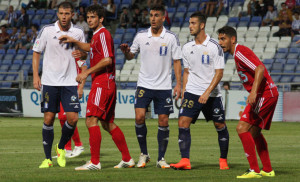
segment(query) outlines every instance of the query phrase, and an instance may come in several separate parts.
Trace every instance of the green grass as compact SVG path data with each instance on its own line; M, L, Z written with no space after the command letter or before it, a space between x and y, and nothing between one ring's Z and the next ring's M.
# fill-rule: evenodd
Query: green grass
M213 126L212 122L207 123L203 121L198 122L191 127L192 142L190 158L193 170L189 171L176 171L172 169L159 169L155 166L157 155L157 143L156 139L157 129L157 120L147 120L148 132L148 149L151 156L151 161L145 169L113 169L113 166L117 164L121 159L121 155L112 140L109 134L102 129L101 159L102 171L75 171L74 168L85 163L90 157L88 138L88 132L82 118L78 124L80 136L85 148L85 153L77 158L67 160L67 166L61 169L57 164L56 159L54 159L54 167L50 169L39 169L38 167L44 158L41 133L42 129L42 118L6 118L0 117L0 181L112 181L214 181L218 182L223 181L238 181L235 176L242 174L248 167L248 163L245 157L241 143L235 131L236 121L227 121L230 135L230 144L228 160L231 169L226 171L222 171L218 169L219 148L217 138L217 134ZM263 178L250 181L299 181L300 177L300 141L300 123L278 123L274 122L270 131L264 132L269 145L270 155L273 167L276 172L276 178ZM134 124L134 120L123 120L119 119L115 121L123 131L125 135L132 157L137 161L140 152L135 134ZM177 162L181 159L177 141L178 129L176 120L170 120L170 137L168 149L165 158L170 163ZM61 134L59 122L55 122L55 139L54 144L58 143ZM53 148L52 154L55 155Z

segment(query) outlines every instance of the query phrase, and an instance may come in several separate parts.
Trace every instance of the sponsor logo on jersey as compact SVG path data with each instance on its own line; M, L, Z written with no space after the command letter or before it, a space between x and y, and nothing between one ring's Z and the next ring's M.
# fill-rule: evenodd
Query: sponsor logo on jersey
M202 60L202 64L209 64L210 58L208 54L209 53L205 51L204 53L203 51Z
M164 42L162 45L161 43L160 50L160 56L166 56L167 54L168 48L166 44Z
M167 98L166 101L169 105L170 104L172 100L170 99L172 98Z
M220 110L219 108L215 108L214 111L215 114L217 114L221 111Z
M243 118L247 118L247 115L245 114L241 117Z
M74 94L72 97L71 95L71 101L74 102L75 102L77 98Z
M79 108L79 106L77 105L75 105L74 108Z
M90 110L88 108L87 113L90 113Z

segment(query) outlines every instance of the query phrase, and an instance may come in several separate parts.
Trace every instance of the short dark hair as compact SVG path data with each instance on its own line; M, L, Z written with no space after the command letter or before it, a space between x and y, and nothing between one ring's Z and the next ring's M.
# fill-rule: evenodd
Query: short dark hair
M92 5L88 7L87 6L86 12L89 13L95 13L97 14L99 18L103 18L101 17L105 18L105 11L103 7L97 4L96 5Z
M236 37L236 42L237 40L237 34L236 30L232 27L228 26L225 26L223 27L219 29L218 29L217 33L220 34L225 34L231 38L232 37Z
M199 11L197 11L193 13L190 17L191 18L198 18L199 22L202 23L206 24L206 19L207 19L206 15L205 15Z
M57 7L57 9L61 8L65 9L70 8L72 13L74 12L74 5L73 7L72 3L65 1L63 2L61 2Z
M161 11L164 16L165 14L165 7L163 5L159 4L153 4L155 5L151 6L150 10L159 11Z

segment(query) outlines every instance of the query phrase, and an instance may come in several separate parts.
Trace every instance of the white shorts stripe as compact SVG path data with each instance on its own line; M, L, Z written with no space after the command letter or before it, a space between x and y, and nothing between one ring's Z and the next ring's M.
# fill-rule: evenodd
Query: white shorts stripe
M109 55L106 42L105 38L105 34L103 33L101 33L100 36L100 38L103 50L104 56L105 57L109 57Z
M102 88L97 88L96 95L94 100L94 104L97 106L99 106L101 95Z
M236 54L239 59L240 59L248 66L252 69L255 70L256 66L243 55L241 55L243 54L238 51Z

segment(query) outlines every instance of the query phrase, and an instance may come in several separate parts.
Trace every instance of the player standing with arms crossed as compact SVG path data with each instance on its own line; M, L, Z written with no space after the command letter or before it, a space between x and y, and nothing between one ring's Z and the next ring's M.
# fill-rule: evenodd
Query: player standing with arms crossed
M219 161L220 169L224 170L229 169L227 162L227 158L229 141L229 134L225 122L225 116L222 102L221 89L219 83L223 76L224 64L224 57L222 49L216 40L211 38L208 34L205 34L206 16L199 12L195 12L190 16L189 25L191 35L195 36L194 40L189 42L184 45L182 50L184 65L183 86L184 98L180 109L178 125L179 127L179 139L178 141L182 159L179 163L169 165L175 169L183 169L187 170L191 169L190 158L189 160L191 142L190 125L195 123L201 111L202 111L207 121L212 120L214 121L214 125L218 133L218 138L221 155Z
M169 126L168 124L169 114L173 112L172 89L172 81L171 77L172 73L172 59L174 60L173 64L177 83L175 87L173 96L177 95L176 100L178 99L181 93L181 49L179 41L176 34L164 28L163 24L165 20L165 8L161 5L154 5L150 10L150 22L151 26L149 29L138 32L134 39L132 46L130 47L126 44L122 44L121 48L127 60L133 59L136 54L140 52L141 56L141 65L135 99L135 112L136 116L135 121L136 134L141 151L141 153L137 167L145 167L146 163L150 161L150 157L148 153L146 140L147 134L147 128L145 122L146 111L151 101L154 100L154 108L155 114L158 114L158 132L157 137L159 149L158 154L157 167L164 168L170 168L164 158L168 143L169 137Z
M93 37L91 41L91 44L82 42L68 36L61 36L59 39L66 43L74 43L83 50L90 51L90 61L91 67L77 76L76 80L80 83L86 79L88 75L92 75L92 87L88 99L86 117L86 125L89 131L90 138L89 139L90 142L91 158L85 165L75 168L75 170L97 170L101 169L99 158L100 154L101 136L100 128L98 125L98 121L100 120L102 127L111 134L113 140L122 154L122 159L120 163L113 168L127 168L134 167L135 163L129 153L126 141L123 133L119 127L114 123L116 99L115 68L114 44L110 33L103 25L105 14L104 9L98 5L92 5L87 8L87 22L90 28L93 29Z
M246 47L237 43L237 34L235 29L228 26L226 26L218 30L218 34L219 43L223 49L224 52L228 52L234 56L237 71L245 89L250 93L246 101L247 105L241 117L236 129L241 141L250 166L250 168L246 173L236 178L261 178L262 176L273 177L276 175L272 168L271 164L266 140L261 132L262 129L269 130L271 125L272 119L276 106L278 98L278 93L277 88L263 63L259 59L253 52L253 51ZM255 147L263 165L262 171L259 167L256 155Z
M35 89L42 91L42 98L41 109L44 114L44 122L42 134L43 138L44 151L46 158L38 168L48 168L53 166L51 155L51 150L54 137L53 126L56 113L59 112L59 106L61 101L66 113L67 120L62 128L62 133L59 144L56 145L57 161L60 167L65 167L66 164L64 147L71 138L75 130L78 119L78 112L80 112L80 105L78 97L77 88L78 84L76 80L77 73L76 68L76 63L72 54L75 50L74 46L70 44L63 44L57 39L62 35L70 35L81 41L85 41L84 34L82 29L72 24L71 20L74 15L74 9L71 3L63 2L58 5L58 11L57 13L58 21L53 24L47 25L43 27L38 36L33 47L33 58L32 62L33 70L33 84ZM39 76L39 67L40 55L44 50L43 73L41 80Z

